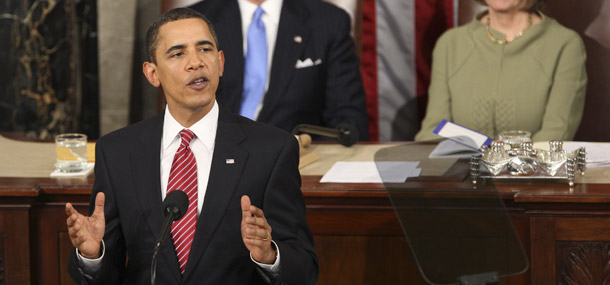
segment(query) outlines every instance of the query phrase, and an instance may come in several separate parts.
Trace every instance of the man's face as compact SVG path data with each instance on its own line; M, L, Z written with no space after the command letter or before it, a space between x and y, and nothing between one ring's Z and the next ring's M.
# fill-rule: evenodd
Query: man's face
M175 116L180 112L190 112L186 114L206 114L212 108L219 80L223 73L224 65L224 57L223 52L218 50L207 24L202 19L192 18L179 20L167 23L160 27L157 47L154 55L156 63L145 62L143 68L144 72L147 78L152 85L163 88L170 111Z

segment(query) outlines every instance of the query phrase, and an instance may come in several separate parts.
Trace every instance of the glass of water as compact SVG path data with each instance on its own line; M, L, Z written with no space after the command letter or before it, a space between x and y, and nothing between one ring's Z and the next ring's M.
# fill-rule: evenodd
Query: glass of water
M60 172L78 172L84 170L87 164L87 137L85 134L73 133L68 133L55 136L56 150L56 156L57 160L56 167Z
M519 148L521 143L526 142L531 142L531 134L529 131L515 130L511 130L509 131L505 131L500 133L499 136L499 140L503 141L505 144L510 145L511 149L515 149Z

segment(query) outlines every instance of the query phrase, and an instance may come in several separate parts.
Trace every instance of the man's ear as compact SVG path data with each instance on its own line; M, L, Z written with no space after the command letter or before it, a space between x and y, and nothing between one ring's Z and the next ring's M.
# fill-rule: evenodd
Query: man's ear
M149 83L156 87L160 87L160 82L156 72L157 67L156 64L149 62L144 62L143 67L143 72Z
M218 52L219 60L219 76L222 77L224 70L224 66L225 60L223 51L222 50Z

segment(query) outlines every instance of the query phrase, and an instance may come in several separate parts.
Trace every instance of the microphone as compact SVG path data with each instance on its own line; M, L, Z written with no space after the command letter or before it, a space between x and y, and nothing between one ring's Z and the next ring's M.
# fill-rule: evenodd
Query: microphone
M170 231L172 222L179 220L186 214L188 207L188 196L184 191L176 189L168 193L163 203L165 214L165 219L160 235L155 244L151 266L151 284L155 285L157 256L163 243L164 243Z
M345 146L350 146L354 144L358 141L359 137L359 133L356 127L351 124L343 123L334 128L329 128L311 125L306 124L302 124L298 125L292 130L292 134L295 135L300 132L301 132L335 138L338 143Z

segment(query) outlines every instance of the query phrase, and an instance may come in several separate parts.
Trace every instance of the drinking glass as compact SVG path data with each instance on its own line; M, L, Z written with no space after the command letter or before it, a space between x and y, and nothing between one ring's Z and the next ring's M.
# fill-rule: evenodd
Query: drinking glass
M56 168L62 172L78 172L84 170L87 164L87 137L85 134L73 133L69 133L65 134L60 134L55 137L56 151L56 160L57 158Z
M515 130L511 130L509 131L505 131L500 133L499 136L499 140L503 141L505 144L510 145L511 149L515 149L519 148L521 143L524 142L531 142L531 134L529 131Z

